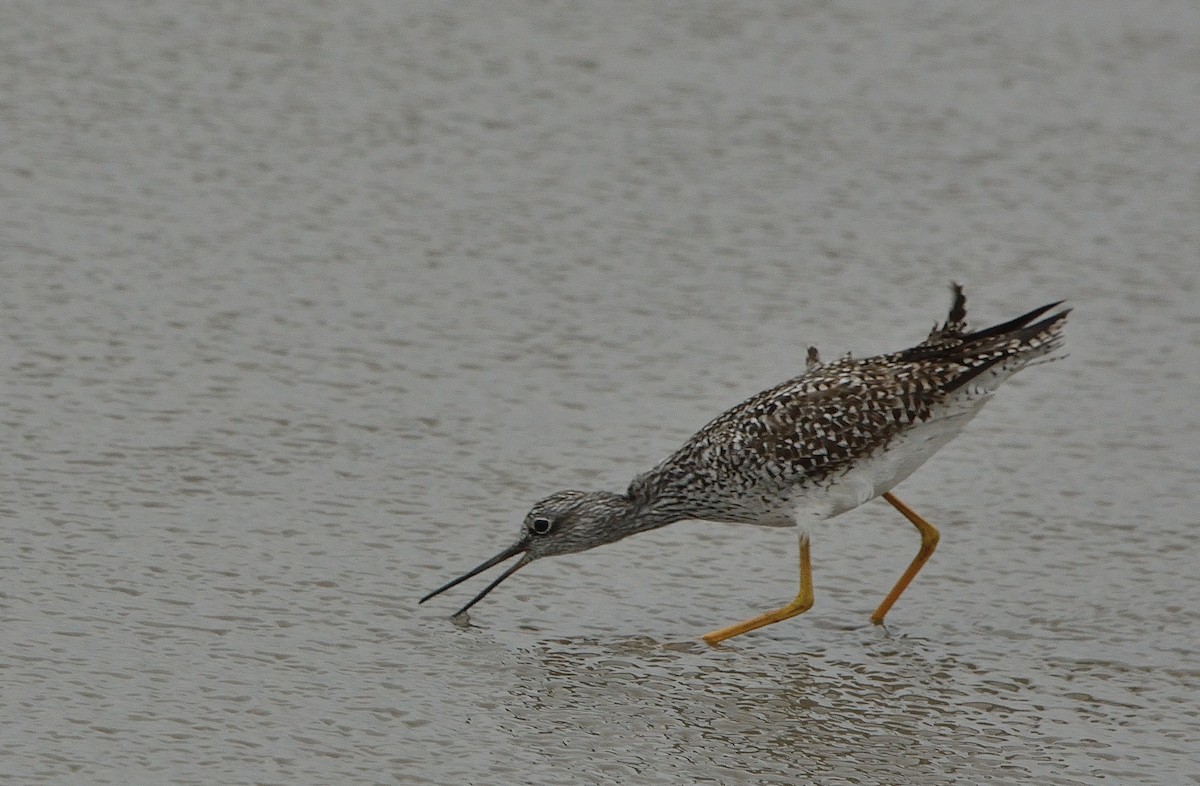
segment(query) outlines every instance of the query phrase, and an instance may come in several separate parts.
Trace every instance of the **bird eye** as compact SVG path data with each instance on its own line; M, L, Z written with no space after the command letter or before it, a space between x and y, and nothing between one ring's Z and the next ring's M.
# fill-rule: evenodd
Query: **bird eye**
M540 535L545 535L551 531L553 524L551 520L543 517L539 517L532 520L530 524L530 528L533 533Z

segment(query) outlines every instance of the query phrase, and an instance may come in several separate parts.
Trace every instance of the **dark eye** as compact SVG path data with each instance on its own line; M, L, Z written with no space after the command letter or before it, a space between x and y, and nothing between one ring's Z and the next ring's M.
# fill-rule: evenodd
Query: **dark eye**
M540 535L544 535L550 532L553 526L553 522L549 518L540 517L532 520L530 524L530 528L533 533Z

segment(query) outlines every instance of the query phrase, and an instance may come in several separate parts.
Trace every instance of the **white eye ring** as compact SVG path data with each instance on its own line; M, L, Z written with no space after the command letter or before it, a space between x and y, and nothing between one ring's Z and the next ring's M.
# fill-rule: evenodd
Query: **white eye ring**
M549 533L553 526L551 519L540 517L532 520L530 524L530 529L534 534L543 535Z

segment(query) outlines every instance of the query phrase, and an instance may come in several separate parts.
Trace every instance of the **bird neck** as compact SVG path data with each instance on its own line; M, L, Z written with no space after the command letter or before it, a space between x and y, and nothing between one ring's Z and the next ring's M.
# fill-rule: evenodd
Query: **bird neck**
M647 500L635 496L602 491L588 493L590 527L595 532L592 545L615 542L629 536L662 527L687 517L667 513Z
M642 489L632 490L624 494L602 491L582 493L578 508L585 513L581 546L585 548L615 542L636 534L656 529L692 517L668 505L664 505L657 494L641 493Z
M626 530L626 534L634 534L657 529L690 517L658 503L657 499L633 495L626 495L627 508L620 526Z

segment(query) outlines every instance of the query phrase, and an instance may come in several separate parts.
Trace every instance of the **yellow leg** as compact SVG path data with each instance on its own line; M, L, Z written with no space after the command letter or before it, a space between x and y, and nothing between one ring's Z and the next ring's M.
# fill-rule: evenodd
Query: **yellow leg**
M871 621L878 625L883 623L885 615L931 556L939 540L939 531L888 491L881 495L919 530L921 537L921 545L917 555L886 597L871 616Z
M792 602L781 608L757 616L739 623L707 633L701 637L710 646L730 638L798 615L810 609L813 604L813 593L811 577L810 549L809 538L807 533L802 533L799 540L800 586L798 594Z

